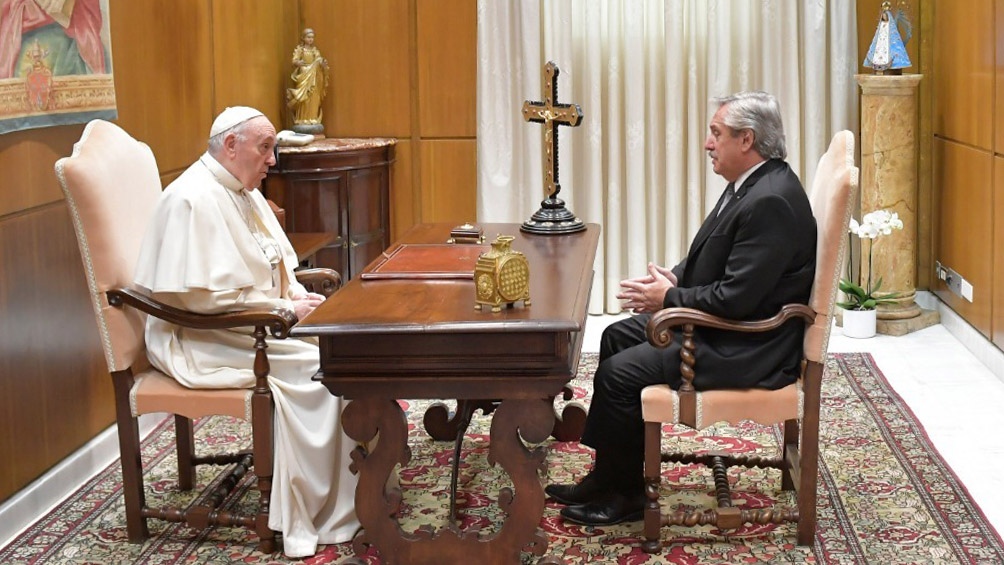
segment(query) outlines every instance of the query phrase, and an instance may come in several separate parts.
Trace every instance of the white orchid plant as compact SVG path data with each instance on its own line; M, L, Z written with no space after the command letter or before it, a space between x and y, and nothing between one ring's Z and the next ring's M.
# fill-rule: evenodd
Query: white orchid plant
M895 230L903 229L903 223L899 218L897 213L886 210L877 210L863 216L861 223L852 218L849 224L849 234L859 237L864 245L864 240L868 240L868 273L866 286L852 282L850 275L851 264L848 263L848 278L840 281L839 288L845 295L848 301L836 303L840 307L851 310L874 310L878 304L892 302L899 297L897 293L890 293L880 297L874 296L881 288L882 280L881 276L872 286L872 252L873 240L884 235L889 235Z

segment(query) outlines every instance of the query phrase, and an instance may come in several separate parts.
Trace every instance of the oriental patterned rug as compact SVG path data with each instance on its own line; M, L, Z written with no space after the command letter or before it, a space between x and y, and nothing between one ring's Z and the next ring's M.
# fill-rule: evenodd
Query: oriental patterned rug
M1004 543L929 441L921 426L866 353L831 355L823 389L818 531L814 547L796 547L793 525L751 527L725 535L712 529L663 528L663 553L651 556L639 549L641 522L606 528L589 528L566 524L558 517L559 507L549 502L541 526L550 540L549 553L572 563L884 563L1004 563ZM0 563L36 564L143 563L166 564L287 563L282 554L266 555L255 552L255 538L239 529L220 528L203 535L181 526L150 520L152 538L140 546L126 543L118 464L109 467L0 551ZM449 505L451 443L430 441L420 425L426 402L403 402L409 414L413 458L400 474L405 493L400 519L405 530L413 531L423 524L443 524ZM489 419L478 414L465 441L459 478L463 527L494 531L502 518L492 498L509 480L486 462ZM745 452L777 453L778 431L753 425L734 428L724 425L704 433L663 434L701 449L724 448ZM174 477L173 425L167 419L145 442L148 499L179 498ZM712 505L714 493L704 472L664 466L663 505L697 507ZM780 490L778 471L731 470L735 494L770 505L775 501L791 502L790 494ZM546 481L563 482L577 479L589 468L591 453L576 443L551 443ZM199 423L200 444L215 449L247 441L248 430L239 422L216 417ZM293 563L340 563L352 555L350 544L323 547L315 557ZM585 355L574 384L578 398L588 399L596 355ZM244 484L230 504L249 505L251 484ZM199 472L200 483L212 480L212 468ZM373 549L363 560L380 563ZM523 561L530 564L537 559L525 552Z

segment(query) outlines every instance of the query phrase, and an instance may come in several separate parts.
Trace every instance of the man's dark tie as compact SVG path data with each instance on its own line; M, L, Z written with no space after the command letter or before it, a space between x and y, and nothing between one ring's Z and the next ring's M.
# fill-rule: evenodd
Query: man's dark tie
M725 194L723 198L720 206L716 214L716 217L720 215L722 211L726 208L733 198L734 194L735 194L734 183L729 183L726 189Z

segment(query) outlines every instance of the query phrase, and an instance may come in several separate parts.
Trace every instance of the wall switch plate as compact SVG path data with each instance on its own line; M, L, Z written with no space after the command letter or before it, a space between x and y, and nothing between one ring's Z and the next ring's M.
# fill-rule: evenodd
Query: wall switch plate
M962 278L960 286L960 292L961 296L970 302L973 302L973 286L969 282Z

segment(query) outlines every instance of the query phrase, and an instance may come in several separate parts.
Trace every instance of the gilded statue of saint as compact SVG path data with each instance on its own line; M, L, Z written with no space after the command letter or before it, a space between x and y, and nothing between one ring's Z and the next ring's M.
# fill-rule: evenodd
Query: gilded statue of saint
M291 110L293 125L292 129L298 133L323 134L321 103L325 97L328 85L328 63L314 43L315 32L310 28L305 28L301 35L301 42L295 47L292 57L293 70L291 76L293 87L288 89L286 94L287 104Z

